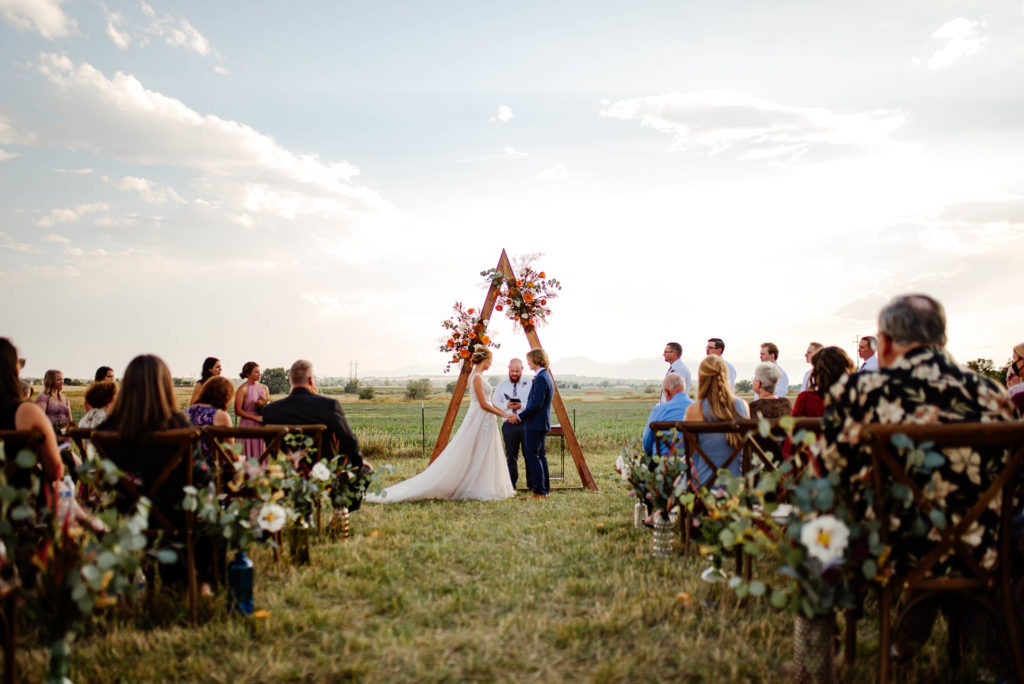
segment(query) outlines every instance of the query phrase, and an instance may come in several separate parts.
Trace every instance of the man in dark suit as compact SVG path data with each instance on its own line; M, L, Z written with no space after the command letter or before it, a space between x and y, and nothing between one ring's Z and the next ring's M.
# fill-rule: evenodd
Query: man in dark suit
M546 436L550 429L550 410L554 392L554 382L548 370L549 360L543 349L533 349L527 355L527 362L535 374L529 394L526 406L519 414L518 418L523 424L523 454L527 472L527 480L533 491L531 498L547 498L550 486L545 444Z
M264 425L307 425L322 424L327 426L327 443L329 454L342 453L348 457L350 463L358 467L363 464L357 438L349 427L340 403L335 399L319 395L314 384L312 363L305 360L299 360L292 364L289 373L291 392L287 397L268 404L264 409L262 416Z

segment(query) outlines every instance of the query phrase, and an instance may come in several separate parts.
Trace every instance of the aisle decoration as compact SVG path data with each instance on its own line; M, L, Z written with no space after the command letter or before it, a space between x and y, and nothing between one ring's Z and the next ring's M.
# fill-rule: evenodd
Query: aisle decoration
M452 365L460 365L480 347L500 348L500 344L493 341L490 335L486 331L490 319L480 317L474 308L465 309L461 302L456 301L453 307L454 314L448 319L442 322L442 327L445 331L445 337L441 338L440 351L452 356L445 366L444 373L449 372Z
M639 440L635 440L629 445L622 448L622 470L638 501L635 510L634 517L640 515L639 508L645 502L651 507L654 530L652 537L652 556L661 557L671 556L674 528L670 514L680 503L680 497L685 493L684 462L677 452L677 440L673 439L669 444L668 453L663 455L656 453L647 457Z
M495 310L502 312L517 326L525 331L533 329L537 325L545 323L551 312L549 301L557 297L562 284L554 278L548 278L545 272L535 269L533 263L541 254L531 254L515 258L515 284L511 286L501 269L493 268L480 273L493 285L499 289Z

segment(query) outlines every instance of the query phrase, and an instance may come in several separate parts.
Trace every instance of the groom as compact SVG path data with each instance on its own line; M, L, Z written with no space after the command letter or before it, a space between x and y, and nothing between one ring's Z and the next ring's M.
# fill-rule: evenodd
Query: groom
M550 487L545 445L546 436L550 428L550 411L554 390L554 384L548 369L549 361L546 352L541 349L532 349L526 356L528 364L535 374L525 407L518 416L523 425L523 453L528 482L533 492L531 499L547 498Z

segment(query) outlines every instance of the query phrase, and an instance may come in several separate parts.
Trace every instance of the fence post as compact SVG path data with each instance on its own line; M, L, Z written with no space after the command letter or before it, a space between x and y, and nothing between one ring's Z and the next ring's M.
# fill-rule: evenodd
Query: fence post
M421 450L425 455L425 448L426 444L425 439L425 404L421 402L421 437L422 443Z

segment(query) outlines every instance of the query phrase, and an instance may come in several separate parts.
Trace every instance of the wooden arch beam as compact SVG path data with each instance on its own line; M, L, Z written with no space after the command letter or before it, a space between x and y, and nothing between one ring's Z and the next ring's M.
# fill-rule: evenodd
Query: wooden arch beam
M552 404L562 429L565 440L584 488L597 491L598 487L583 456L582 451L555 381L554 394ZM430 459L431 464L447 446L462 399L465 393L472 368L471 359L466 359L463 364ZM499 293L500 284L492 281L480 311L480 318L489 322ZM516 278L504 248L496 267L504 276L509 288L515 289ZM534 327L524 330L531 347L543 349Z

